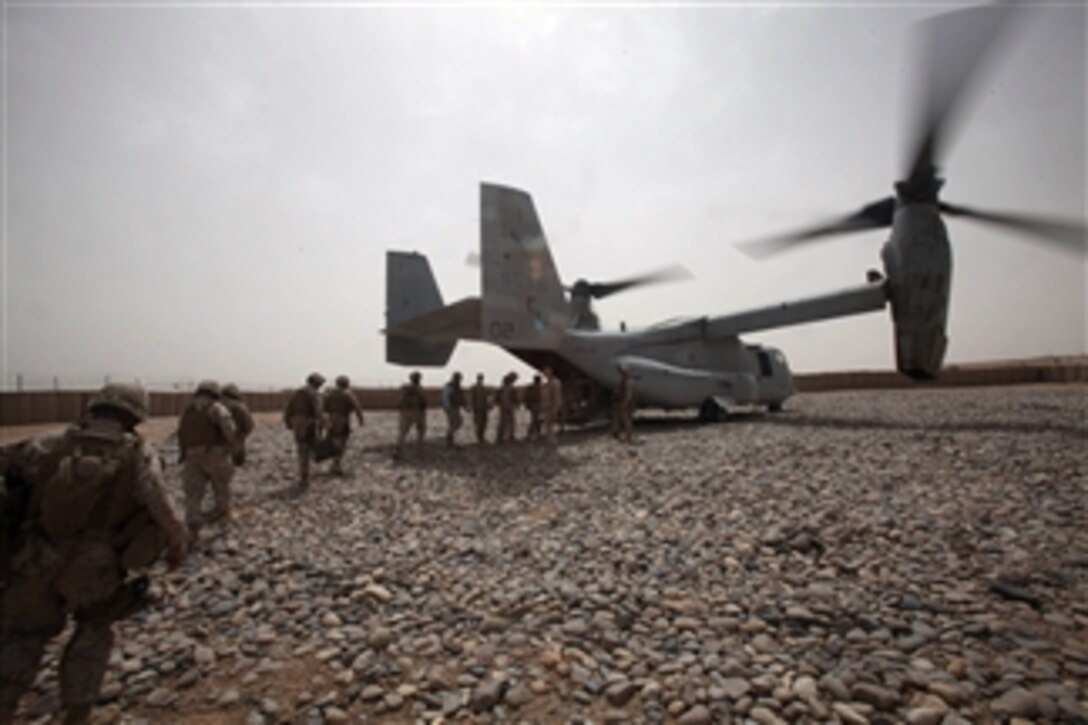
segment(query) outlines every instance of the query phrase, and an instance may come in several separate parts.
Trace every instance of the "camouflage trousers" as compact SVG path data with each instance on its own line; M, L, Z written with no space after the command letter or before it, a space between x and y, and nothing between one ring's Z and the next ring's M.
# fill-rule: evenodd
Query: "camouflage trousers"
M200 447L187 450L182 473L182 481L185 498L185 523L195 532L207 521L214 521L229 515L231 510L231 499L230 484L234 474L234 468L230 450L224 446ZM203 504L209 481L213 492L213 509L207 517L203 512Z
M526 435L526 439L533 439L541 437L542 423L542 417L540 411L530 409L530 419Z
M332 470L335 472L343 472L342 462L347 449L347 443L351 433L350 417L334 414L330 414L329 421L328 438L333 442L336 452L333 457L332 462Z
M306 490L309 485L309 477L310 461L313 456L313 449L318 437L317 423L312 419L297 417L290 421L296 444L299 473L299 484L301 489Z
M486 439L486 432L488 421L488 415L486 411L482 413L474 412L474 427L476 438L478 443L484 443Z
M558 412L550 411L545 411L543 419L544 436L548 444L553 447L557 447L557 440Z
M631 406L622 404L618 404L614 406L612 417L611 430L613 437L620 438L622 433L622 439L629 443L633 441L633 410Z
M457 432L463 425L463 419L461 410L457 408L444 409L447 422L447 427L446 440L448 445L452 445L455 436Z
M396 450L399 455L402 451L404 442L410 430L415 427L417 436L417 447L421 447L425 435L426 425L426 415L424 411L414 410L407 410L401 409L399 412L399 424L397 445Z
M514 436L514 411L500 408L498 426L496 436L496 443L501 443L513 440Z
M116 554L102 543L83 546L75 553L67 556L36 540L28 544L19 555L0 602L0 723L11 723L21 695L34 684L46 644L64 629L70 615L75 619L75 631L62 653L59 670L61 704L66 708L91 707L97 702L114 639L111 620L95 614L94 607L111 598L120 590L121 576Z

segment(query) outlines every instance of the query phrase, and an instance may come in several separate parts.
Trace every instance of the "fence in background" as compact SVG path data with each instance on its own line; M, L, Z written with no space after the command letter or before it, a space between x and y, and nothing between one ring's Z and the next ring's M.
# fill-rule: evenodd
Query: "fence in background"
M891 371L866 371L834 373L799 374L794 377L799 391L808 393L839 390L920 388L1043 383L1088 383L1088 358L1055 358L1012 363L949 366L942 370L941 380L919 384ZM8 426L73 421L79 417L94 391L40 390L38 391L0 392L0 426ZM190 392L150 392L151 416L177 416L191 396ZM283 410L291 390L244 393L246 404L255 412L277 412ZM397 388L356 389L355 393L366 410L394 409L398 398ZM440 390L427 389L428 405L438 406L440 398Z

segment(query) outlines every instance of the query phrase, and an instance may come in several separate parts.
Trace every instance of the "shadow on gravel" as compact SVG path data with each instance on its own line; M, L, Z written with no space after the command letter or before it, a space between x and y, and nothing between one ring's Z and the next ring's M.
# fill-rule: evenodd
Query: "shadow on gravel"
M380 454L388 460L392 471L420 471L431 475L456 477L466 484L477 494L483 496L518 495L542 486L561 473L579 464L564 452L566 438L561 438L559 447L555 450L540 442L519 440L504 445L465 443L450 448L439 442L425 442L421 449L406 444L402 458L393 459L394 445L367 446L366 451Z
M795 413L785 413L765 417L763 424L776 426L857 430L863 429L926 432L965 432L1019 434L1055 434L1081 440L1088 440L1088 427L1036 421L971 421L915 422L893 421L884 419L856 417L841 417Z

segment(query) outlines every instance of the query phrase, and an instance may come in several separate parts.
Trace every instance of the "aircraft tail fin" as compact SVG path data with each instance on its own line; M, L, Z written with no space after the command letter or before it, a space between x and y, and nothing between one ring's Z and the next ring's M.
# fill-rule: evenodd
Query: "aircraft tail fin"
M437 341L396 334L397 327L412 320L441 309L444 305L427 258L421 254L389 251L387 255L386 304L386 361L401 365L444 366L452 354L457 341Z
M558 341L569 322L570 313L568 304L531 197L528 193L514 188L485 183L481 187L481 239L482 335L484 339L508 348L537 349L552 347Z

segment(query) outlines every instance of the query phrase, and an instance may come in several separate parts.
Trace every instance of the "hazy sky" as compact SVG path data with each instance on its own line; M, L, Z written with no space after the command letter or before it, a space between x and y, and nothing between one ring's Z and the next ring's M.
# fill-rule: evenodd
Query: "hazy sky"
M887 195L902 169L910 100L913 23L941 11L942 4L530 7L367 7L350 4L145 2L66 4L4 3L3 383L91 385L108 375L160 385L205 377L235 380L244 386L295 385L313 368L368 384L399 382L408 371L384 363L384 250L415 250L428 255L447 301L478 293L478 272L463 261L478 245L480 180L516 185L532 194L563 278L609 279L681 262L696 279L618 295L597 306L605 327L645 325L671 316L724 313L855 285L879 262L881 230L846 237L772 260L752 262L733 243L816 222ZM1085 8L1043 3L986 75L946 158L945 200L992 209L1084 218L1086 190ZM970 222L948 221L955 251L948 362L1086 352L1086 261ZM893 367L892 333L887 313L745 336L783 348L795 371ZM492 347L461 343L449 367L495 376L520 364ZM449 369L426 373L432 383L446 379Z

